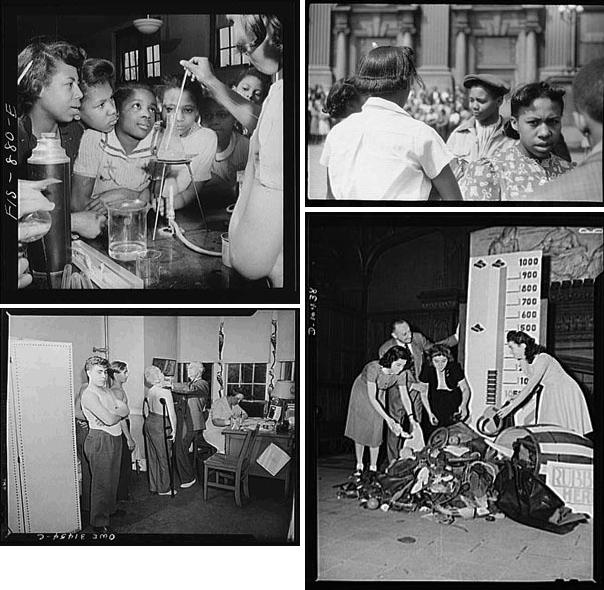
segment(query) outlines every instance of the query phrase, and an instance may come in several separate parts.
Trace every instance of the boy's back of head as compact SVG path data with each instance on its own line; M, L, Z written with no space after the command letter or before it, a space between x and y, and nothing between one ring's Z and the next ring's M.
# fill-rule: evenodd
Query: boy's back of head
M602 125L603 121L604 81L604 58L596 58L584 66L576 75L573 84L573 91L576 109L582 113L586 114L594 121Z

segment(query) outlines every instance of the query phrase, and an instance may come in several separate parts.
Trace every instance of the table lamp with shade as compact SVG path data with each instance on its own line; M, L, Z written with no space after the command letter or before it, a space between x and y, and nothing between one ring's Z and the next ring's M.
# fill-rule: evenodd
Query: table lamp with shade
M295 398L295 381L278 380L272 390L271 395L271 399L267 418L272 419L281 424L287 421L290 427L294 425L295 417L295 408L294 404Z

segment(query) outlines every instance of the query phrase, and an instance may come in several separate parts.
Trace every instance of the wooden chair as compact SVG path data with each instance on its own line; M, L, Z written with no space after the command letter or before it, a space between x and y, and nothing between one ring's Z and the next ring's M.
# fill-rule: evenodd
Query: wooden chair
M242 484L245 497L249 498L249 489L248 480L251 454L258 431L259 425L253 430L248 430L240 452L239 456L233 456L217 453L210 457L204 461L204 501L207 501L207 495L208 487L211 487L230 490L234 490L236 504L240 507L242 506L241 495L241 490ZM214 479L209 478L214 473ZM228 484L227 480L234 481Z

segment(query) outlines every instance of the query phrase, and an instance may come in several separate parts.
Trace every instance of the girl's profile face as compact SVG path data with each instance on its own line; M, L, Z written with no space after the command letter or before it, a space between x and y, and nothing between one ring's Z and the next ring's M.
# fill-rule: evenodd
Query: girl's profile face
M248 100L256 104L261 104L264 98L263 86L261 81L255 76L245 76L233 89L240 95L244 97Z
M117 373L116 372L116 377L119 383L125 383L128 379L129 373L128 368L127 368L122 371Z
M561 105L546 97L536 98L529 107L520 107L518 117L511 116L512 127L519 133L521 146L528 155L537 159L544 159L548 157L560 139L562 111Z
M518 360L522 360L525 359L525 352L526 344L518 344L512 341L508 341L507 344L514 358Z
M199 115L198 108L193 97L188 90L184 90L178 111L176 114L175 128L180 136L186 136L194 125ZM165 123L169 114L176 112L176 107L180 90L176 88L170 88L164 92L162 113L162 117Z
M149 134L155 121L157 110L158 110L155 97L153 93L147 90L138 88L133 90L129 97L125 100L120 109L118 122L115 127L123 133L135 139L142 140Z
M72 121L79 113L83 94L78 85L79 80L78 73L76 68L61 61L56 64L55 70L51 77L49 84L43 87L39 97L35 104L49 114L55 121L64 123Z
M84 97L81 102L80 113L81 119L88 127L101 132L110 132L113 128L117 120L117 112L113 98L113 90L111 86L108 82L104 82L88 88Z

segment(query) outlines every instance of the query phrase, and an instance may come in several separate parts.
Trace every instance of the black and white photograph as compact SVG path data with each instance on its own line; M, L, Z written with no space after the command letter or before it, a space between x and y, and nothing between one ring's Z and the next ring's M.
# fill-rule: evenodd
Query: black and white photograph
M7 412L7 460L3 468L7 499L2 527L2 544L57 544L57 537L72 544L128 544L283 545L299 543L299 460L299 417L298 315L295 309L263 310L219 310L191 315L176 312L132 313L61 313L3 310L3 360L9 357L3 399Z
M602 203L602 130L604 82L604 9L602 5L307 3L306 93L307 205L333 205L332 200L369 205L382 201L407 202L467 201L493 205L498 202Z
M83 8L14 5L4 11L3 68L6 107L3 125L8 166L3 164L4 182L14 198L6 200L3 223L11 261L1 281L14 297L35 301L46 298L62 299L55 291L88 290L87 294L67 293L68 297L120 302L121 296L110 290L139 290L138 297L173 298L175 291L205 303L220 303L226 299L292 302L297 286L297 211L296 162L283 156L293 150L296 130L298 27L295 3L248 3L224 6L225 14L216 13L218 7L194 6L182 12L145 14L152 7L111 9L105 15Z
M307 538L316 541L309 548L309 579L318 582L438 581L511 582L595 581L600 525L594 518L602 506L594 492L602 482L597 450L601 450L602 324L603 216L541 214L538 218L520 214L487 215L316 213L307 219L307 385L312 393L306 468L316 476L313 501L307 500Z

